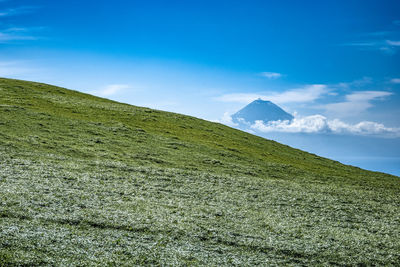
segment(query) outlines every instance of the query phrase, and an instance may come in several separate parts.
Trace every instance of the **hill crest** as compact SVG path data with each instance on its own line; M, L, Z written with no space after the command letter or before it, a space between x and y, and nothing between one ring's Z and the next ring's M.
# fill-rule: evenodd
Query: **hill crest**
M400 181L398 177L348 166L219 124L184 115L133 106L45 84L0 78L0 263L7 266L70 265L98 266L189 265L203 266L264 265L398 265L399 230L398 219L400 212Z

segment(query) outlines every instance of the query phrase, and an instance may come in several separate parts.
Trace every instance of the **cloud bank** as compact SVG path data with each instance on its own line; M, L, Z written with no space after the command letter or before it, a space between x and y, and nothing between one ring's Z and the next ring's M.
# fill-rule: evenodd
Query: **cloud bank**
M266 123L262 121L256 121L250 128L257 131L265 133L272 132L295 133L325 133L340 134L363 135L367 135L387 137L400 137L400 128L394 128L386 127L382 124L376 122L366 121L362 121L356 124L352 124L346 123L338 119L330 120L325 117L325 116L317 114L317 115L302 117L296 117L291 121L286 120L284 121L274 121Z

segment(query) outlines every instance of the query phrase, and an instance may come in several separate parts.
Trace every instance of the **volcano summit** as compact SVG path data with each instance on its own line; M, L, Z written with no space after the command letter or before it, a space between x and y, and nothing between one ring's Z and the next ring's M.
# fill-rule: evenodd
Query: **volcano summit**
M231 116L234 123L248 123L252 124L256 122L254 121L260 120L266 123L270 121L285 120L292 120L293 116L285 111L281 108L275 104L270 101L265 101L261 99L257 99L249 104Z

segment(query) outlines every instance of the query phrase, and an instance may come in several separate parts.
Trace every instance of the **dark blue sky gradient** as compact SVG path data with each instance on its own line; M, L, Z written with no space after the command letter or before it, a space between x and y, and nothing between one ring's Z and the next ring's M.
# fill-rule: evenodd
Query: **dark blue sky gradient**
M354 42L362 42L372 38L367 35L376 32L399 30L392 22L399 19L400 9L400 1L209 1L39 1L8 1L1 4L3 7L19 5L36 7L37 12L13 17L5 18L10 23L32 26L47 26L50 39L44 39L35 45L45 48L75 50L124 57L161 58L242 71L260 72L269 69L289 73L294 82L328 83L354 79L364 76L398 75L398 56L383 56L377 51L370 53L344 45Z

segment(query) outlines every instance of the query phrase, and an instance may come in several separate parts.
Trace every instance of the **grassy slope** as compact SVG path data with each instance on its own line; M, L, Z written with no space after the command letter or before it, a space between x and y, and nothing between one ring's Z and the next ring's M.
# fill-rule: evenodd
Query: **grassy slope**
M187 116L123 104L44 84L6 79L0 80L0 263L15 264L128 264L215 264L360 264L400 264L400 181L398 177L363 170L310 154L221 125Z

